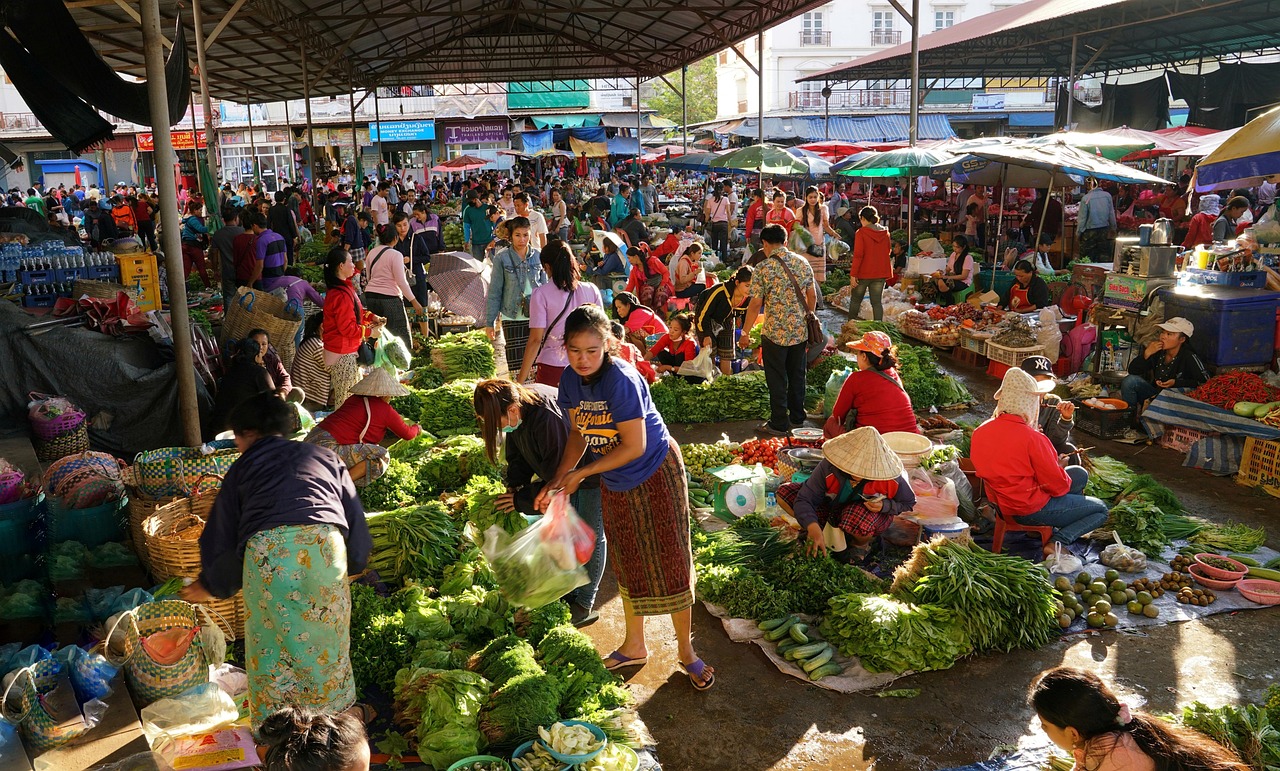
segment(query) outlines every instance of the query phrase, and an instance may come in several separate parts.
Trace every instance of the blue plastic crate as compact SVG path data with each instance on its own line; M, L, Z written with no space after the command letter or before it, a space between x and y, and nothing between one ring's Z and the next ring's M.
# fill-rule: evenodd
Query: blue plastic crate
M28 295L23 297L22 303L24 307L33 308L50 308L54 306L59 296L54 295Z
M1267 275L1265 271L1220 271L1189 268L1184 271L1188 283L1202 285L1210 285L1261 289L1266 287Z
M1280 304L1280 293L1217 285L1193 285L1162 289L1166 318L1181 316L1192 322L1196 330L1189 343L1211 367L1252 366L1270 364L1275 352L1276 309Z
M90 265L85 269L88 271L85 277L92 280L97 280L119 282L120 270L118 265Z
M33 270L29 271L18 271L18 277L20 282L25 285L36 285L52 283L55 281L55 271L51 270Z
M73 282L80 279L89 278L86 267L75 267L73 268L61 268L55 270L56 282Z

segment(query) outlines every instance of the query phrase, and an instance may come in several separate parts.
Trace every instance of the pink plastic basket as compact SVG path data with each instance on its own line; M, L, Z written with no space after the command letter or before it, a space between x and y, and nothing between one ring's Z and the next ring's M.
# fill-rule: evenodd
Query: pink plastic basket
M22 493L23 484L25 477L23 472L18 470L9 471L0 474L0 505L14 502L18 500Z
M73 406L68 410L57 413L51 403L55 399L61 398L35 392L31 392L29 396L32 402L28 415L33 433L41 440L48 441L72 432L79 428L85 421L86 417L84 412Z

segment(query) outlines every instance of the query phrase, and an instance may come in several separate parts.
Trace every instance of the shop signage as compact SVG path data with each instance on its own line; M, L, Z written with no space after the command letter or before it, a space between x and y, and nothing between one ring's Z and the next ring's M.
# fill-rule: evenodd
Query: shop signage
M435 139L435 128L434 121L427 120L419 121L401 121L374 123L370 123L370 135L372 141L390 142L405 141L431 141Z
M186 131L171 131L171 140L175 151L193 150L193 131ZM138 133L136 139L138 150L142 152L154 152L154 138L152 133ZM195 134L198 141L199 149L207 149L205 130L200 130Z
M509 140L509 128L506 120L498 121L474 121L466 123L446 125L444 129L444 140L446 145L478 144L483 143L505 142Z

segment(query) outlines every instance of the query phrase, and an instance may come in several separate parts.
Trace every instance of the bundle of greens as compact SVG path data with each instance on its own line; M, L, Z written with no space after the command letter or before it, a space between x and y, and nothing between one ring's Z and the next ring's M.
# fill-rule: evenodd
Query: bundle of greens
M479 429L473 404L476 380L456 380L423 393L423 402L418 420L424 429L437 436L474 433Z
M1202 530L1189 538L1192 544L1239 553L1249 553L1259 548L1265 543L1266 535L1264 527L1254 528L1238 523L1219 524L1206 522Z
M511 746L535 738L538 727L551 725L560 719L559 706L564 686L560 679L553 675L544 673L524 675L511 680L495 692L480 712L479 719L480 730L491 745Z
M491 684L480 675L464 670L439 670L423 668L405 668L397 674L395 682L395 715L397 724L415 727L418 755L423 761L437 769L447 768L458 760L477 754L487 745L485 738L478 729L479 715L490 694Z
M785 615L794 603L793 594L787 590L775 588L758 573L746 567L696 563L697 594L700 599L722 607L732 617L760 621Z
M319 264L324 262L330 249L329 245L325 243L323 239L314 238L303 243L298 251L298 261L302 263Z
M507 635L496 639L474 656L469 668L482 675L492 683L495 688L500 688L516 677L533 674L546 674L535 658L535 651L529 643L512 635Z
M414 388L426 390L437 388L445 383L446 379L443 373L433 365L426 365L413 370L411 383Z
M699 528L692 531L691 542L696 562L700 564L747 568L755 570L764 569L775 561L788 556L794 551L794 543L784 539L781 531L770 526L767 520L756 513L740 518L727 528L714 532L706 532Z
M379 514L368 515L367 519L373 545L368 567L377 571L383 580L398 583L410 578L435 582L439 580L445 567L457 560L460 535L457 526L442 503L433 501L424 505L402 508Z
M1173 491L1162 485L1152 476L1146 474L1142 474L1134 477L1118 496L1119 501L1140 499L1148 501L1155 505L1163 511L1170 513L1181 513L1185 510L1181 502Z
M845 656L857 656L868 671L901 673L946 669L974 650L957 613L935 605L916 605L887 595L869 594L848 594L831 598L821 629L823 635Z
M389 463L387 471L380 477L359 490L359 498L367 512L388 511L411 505L418 496L419 484L414 468L406 463L393 458Z
M503 476L502 469L488 460L483 440L476 436L464 435L449 438L429 448L416 464L418 488L423 495L431 495L462 488L471 477L477 475L499 478Z
M1133 480L1136 474L1123 462L1108 456L1098 456L1090 459L1089 478L1084 490L1084 494L1096 497L1109 502L1121 494Z
M406 630L417 639L450 640L458 635L478 647L495 637L512 631L511 608L498 591L474 587L456 595L437 598L430 598L420 586L414 586L405 611Z
M524 529L527 525L527 520L517 511L498 511L496 503L498 497L506 493L506 485L503 481L485 476L473 476L467 483L462 494L466 501L466 520L474 526L476 537L482 542L484 533L491 526L496 524L510 534L514 534Z
M527 640L533 645L538 646L548 633L557 627L571 623L572 613L568 604L563 601L555 601L533 610L521 608L517 610L515 617L516 633Z
M851 362L843 357L833 354L819 357L806 371L806 410L815 409L819 401L824 400L827 382L833 371L850 367Z
M1251 704L1237 706L1229 705L1213 709L1197 701L1184 709L1181 718L1183 725L1198 730L1220 744L1235 751L1249 768L1258 771L1272 771L1280 766L1280 713L1267 707ZM1271 700L1280 700L1280 686L1272 685L1267 692Z
M895 571L892 593L912 602L937 605L957 613L975 650L1009 650L1019 647L1034 649L1043 646L1059 634L1055 604L1056 594L1046 572L1027 560L1012 555L994 554L971 543L961 543L938 537L927 543L918 544L907 561Z
M1164 513L1158 505L1143 498L1122 500L1111 508L1106 528L1119 535L1126 545L1140 550L1149 557L1158 558L1171 541L1163 529Z
M440 596L452 596L461 594L474 586L484 589L493 589L497 587L496 580L491 568L478 547L472 546L465 551L457 561L445 568L438 589Z
M785 587L793 597L786 612L816 615L825 610L827 598L854 593L875 593L883 591L886 587L884 582L856 566L846 564L827 556L808 556L798 549L790 557L774 561L764 573L765 579L775 587Z
M898 348L898 373L915 410L926 410L933 405L938 407L974 401L972 395L955 378L940 371L931 349L925 346L903 345Z
M389 449L390 457L414 465L426 456L431 449L437 444L436 438L427 432L421 431L418 436L411 440L403 440L395 442Z
M718 377L710 383L696 385L675 377L662 378L651 386L651 394L655 407L668 423L700 423L767 418L768 408L768 392L763 372L756 371Z
M393 692L397 672L409 664L413 651L413 641L404 628L404 596L381 597L374 588L362 583L353 583L351 589L350 657L357 686L363 691L373 687L389 695Z
M466 333L445 335L433 344L430 354L430 358L435 367L442 373L446 382L459 379L482 379L494 377L495 371L495 352L492 344L484 330L474 330Z
M411 385L407 385L408 394L391 398L390 404L405 421L410 424L419 422L426 400L427 391L419 384L416 375Z
M561 715L576 715L595 710L627 706L631 703L631 695L616 676L606 670L592 640L571 625L562 625L549 631L538 645L538 656L544 668L561 679L562 695L559 707Z

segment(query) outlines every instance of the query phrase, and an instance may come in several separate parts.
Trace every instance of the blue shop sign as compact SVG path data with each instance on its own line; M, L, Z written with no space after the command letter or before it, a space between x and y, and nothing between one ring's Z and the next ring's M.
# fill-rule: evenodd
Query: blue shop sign
M370 140L374 142L421 141L431 141L435 139L435 126L433 120L421 120L419 121L400 121L376 123L370 123Z

